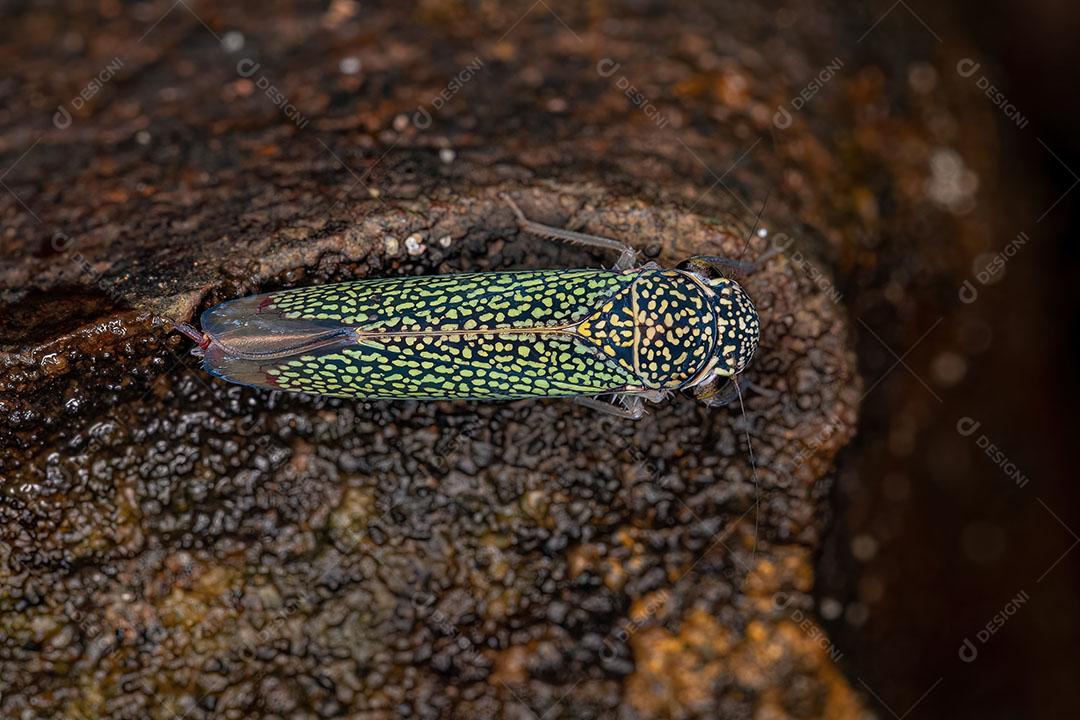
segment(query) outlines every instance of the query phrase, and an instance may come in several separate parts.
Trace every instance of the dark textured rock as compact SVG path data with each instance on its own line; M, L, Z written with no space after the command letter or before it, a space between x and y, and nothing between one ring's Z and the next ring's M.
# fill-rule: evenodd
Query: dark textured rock
M779 14L736 2L696 10L633 2L622 8L495 7L426 2L408 11L335 2L326 9L204 7L160 4L74 8L63 25L57 9L27 9L1 51L13 80L1 86L0 139L11 194L0 195L4 356L0 368L2 594L0 598L0 709L10 717L857 717L862 709L811 622L812 556L827 520L830 464L854 431L859 388L846 320L825 267L850 265L879 221L873 192L845 170L844 146L823 125L836 115L877 137L872 108L888 108L875 67L854 68L775 140L772 115L831 57L824 48L851 41L874 21L833 25L830 7L798 3L799 31L777 36ZM565 403L362 403L273 394L221 384L206 376L159 317L188 320L211 303L255 291L364 276L582 264L608 261L519 235L498 194L512 191L536 220L630 240L668 266L695 252L739 256L768 189L775 189L747 258L762 254L779 231L797 243L745 282L764 319L762 349L747 377L773 394L748 394L744 409L710 410L680 396L633 425ZM63 129L27 117L27 107L46 118L115 58L121 68ZM306 119L299 128L259 86L272 82ZM650 105L637 108L622 87L633 83Z

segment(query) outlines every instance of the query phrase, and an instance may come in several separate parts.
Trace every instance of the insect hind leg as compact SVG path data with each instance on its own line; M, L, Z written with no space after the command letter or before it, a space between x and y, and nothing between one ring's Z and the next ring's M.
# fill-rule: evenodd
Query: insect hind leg
M196 343L196 347L191 348L191 354L198 357L202 357L211 343L210 337L206 334L197 329L190 324L178 321L170 321L174 329Z
M505 193L501 193L502 199L507 203L514 213L518 226L521 230L535 235L586 247L591 247L619 252L619 257L615 264L613 269L621 272L635 267L637 254L633 247L621 241L577 232L546 225L529 220L511 197Z
M574 402L597 411L614 416L632 420L637 420L644 416L645 412L641 397L625 395L616 395L616 399L623 403L625 407L590 397L575 397Z

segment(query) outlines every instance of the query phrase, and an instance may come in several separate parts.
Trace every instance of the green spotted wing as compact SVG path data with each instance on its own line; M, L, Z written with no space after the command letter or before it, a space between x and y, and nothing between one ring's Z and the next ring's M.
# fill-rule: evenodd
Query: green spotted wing
M641 385L637 377L576 334L574 327L634 280L634 275L589 269L500 272L365 280L284 291L228 301L203 313L202 328L214 341L205 353L206 368L223 379L246 384L341 397L389 399L494 399L602 394Z

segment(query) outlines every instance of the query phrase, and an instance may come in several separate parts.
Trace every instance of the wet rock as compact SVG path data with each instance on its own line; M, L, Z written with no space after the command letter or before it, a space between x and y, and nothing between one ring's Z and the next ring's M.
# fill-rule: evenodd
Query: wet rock
M836 168L837 139L815 128L826 121L871 122L822 97L775 143L767 142L776 105L797 92L824 45L852 44L855 19L838 23L829 4L797 3L801 32L778 41L772 14L739 2L692 9L633 3L602 21L582 9L486 8L468 23L442 21L454 8L426 2L415 12L337 3L287 16L279 9L125 7L73 19L69 37L109 36L121 70L66 126L39 130L13 109L64 103L113 57L81 42L75 59L50 58L58 85L45 80L26 48L55 45L53 8L29 8L5 46L16 83L1 87L0 150L13 168L1 197L0 355L0 711L23 717L857 717L861 703L838 670L808 607L791 617L812 587L811 557L828 518L831 463L854 432L860 390L846 313L831 281L878 219L850 213L850 198L866 189ZM615 420L563 401L500 403L368 403L284 395L226 385L206 376L162 318L189 320L214 302L251 292L360 277L612 262L519 234L501 193L512 192L533 219L630 241L669 267L693 253L758 258L785 232L798 243L744 282L763 318L763 340L743 407L714 410L676 396L636 424ZM844 90L874 95L874 68L853 69ZM262 90L263 81L280 89L299 121ZM768 188L776 188L756 235L751 233ZM624 82L640 89L648 108L625 93ZM259 70L237 72L249 50Z

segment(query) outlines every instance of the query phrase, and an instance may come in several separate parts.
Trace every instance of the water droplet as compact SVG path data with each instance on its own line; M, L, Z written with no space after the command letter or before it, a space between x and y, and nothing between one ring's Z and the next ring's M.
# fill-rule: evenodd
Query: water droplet
M936 69L931 64L924 62L919 62L911 65L908 70L908 81L913 90L921 94L926 94L932 91L936 85L938 77Z
M846 619L848 623L856 627L861 626L869 619L869 609L862 603L853 603L847 607L846 615Z
M222 38L221 43L225 51L231 53L236 52L243 48L245 41L244 35L237 31L228 31Z
M426 249L422 241L422 236L418 234L413 234L406 238L405 243L406 249L409 255L416 256L421 255Z
M878 550L878 541L873 537L867 534L861 534L852 539L851 550L854 557L859 561L866 562L874 558Z
M362 63L360 59L354 56L350 56L342 59L339 63L339 69L343 74L350 75L355 75L359 73L362 67Z
M830 597L823 597L820 603L819 610L821 617L825 620L835 620L843 613L843 605L837 599Z
M967 363L964 357L954 352L944 352L935 357L932 364L932 373L936 381L942 385L947 387L955 385L962 380L967 370Z
M978 176L966 166L960 155L952 148L939 148L933 152L930 158L930 175L925 184L925 191L928 198L956 214L964 214L974 209L974 196L979 184Z

